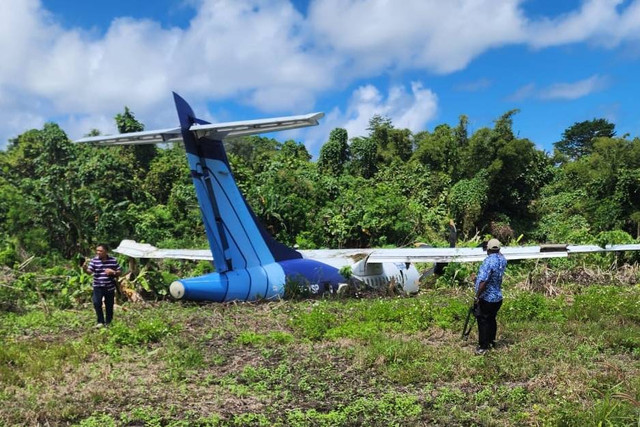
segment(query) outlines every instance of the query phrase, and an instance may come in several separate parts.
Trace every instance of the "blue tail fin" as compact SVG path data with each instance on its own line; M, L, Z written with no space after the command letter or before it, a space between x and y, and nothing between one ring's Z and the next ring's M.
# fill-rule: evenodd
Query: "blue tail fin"
M174 98L180 122L184 144L206 232L213 255L216 268L219 273L263 265L285 260L302 258L300 253L274 240L259 222L238 188L232 175L226 153L221 139L215 139L206 136L198 138L188 129L195 124L207 124L207 122L197 119L187 102L174 92Z

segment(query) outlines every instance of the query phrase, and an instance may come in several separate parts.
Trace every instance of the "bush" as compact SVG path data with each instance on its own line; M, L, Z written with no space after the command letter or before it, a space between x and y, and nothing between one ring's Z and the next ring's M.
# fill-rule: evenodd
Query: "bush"
M320 340L325 336L326 332L336 324L336 316L328 311L324 305L325 304L319 304L314 306L310 312L306 313L298 313L292 320L292 325L301 332L301 335L306 338L313 340Z
M542 294L530 292L522 292L512 295L506 296L504 300L504 305L501 310L500 314L505 316L505 319L521 321L538 320L542 321L559 320L563 318L564 314L558 305L558 303L553 300L544 297Z
M588 320L595 321L607 316L616 316L622 319L636 322L640 321L640 291L636 288L626 288L614 286L593 286L584 290L582 294L576 296L574 302L569 311L569 318L579 320Z
M475 270L474 268L475 264L471 263L462 263L452 262L445 266L443 274L436 279L435 288L438 289L449 287L463 286L467 284L471 283L470 277Z
M161 318L157 317L141 319L138 323L133 325L122 322L116 322L108 329L109 337L109 343L124 346L132 346L157 342L170 333L177 331L177 326L171 325Z

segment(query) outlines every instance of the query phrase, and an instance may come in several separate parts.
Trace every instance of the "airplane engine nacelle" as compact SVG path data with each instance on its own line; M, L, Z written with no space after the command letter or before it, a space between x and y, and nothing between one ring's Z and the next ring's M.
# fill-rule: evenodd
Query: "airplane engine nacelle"
M414 265L406 263L395 263L391 262L377 263L368 262L367 258L359 261L352 266L352 272L355 277L367 285L374 287L380 287L386 285L393 280L395 284L401 288L406 294L412 294L418 291L419 275Z

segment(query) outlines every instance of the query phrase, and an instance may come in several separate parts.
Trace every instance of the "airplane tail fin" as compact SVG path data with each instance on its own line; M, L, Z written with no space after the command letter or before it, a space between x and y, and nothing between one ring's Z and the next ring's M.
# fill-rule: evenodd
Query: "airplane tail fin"
M205 228L216 268L219 273L251 268L268 269L268 265L276 262L303 258L300 253L278 242L264 229L240 192L233 177L222 141L225 137L250 135L316 125L324 113L313 113L305 115L213 124L197 118L186 101L174 92L174 99L181 127L122 134L81 138L76 141L98 145L126 145L151 144L183 141Z
M178 95L174 93L174 99L180 122L182 136L201 212L217 271L221 273L234 270L266 265L278 261L301 258L300 253L274 240L259 222L236 185L222 141L222 131L206 132L207 122L196 118L190 106ZM196 127L203 132L194 131Z

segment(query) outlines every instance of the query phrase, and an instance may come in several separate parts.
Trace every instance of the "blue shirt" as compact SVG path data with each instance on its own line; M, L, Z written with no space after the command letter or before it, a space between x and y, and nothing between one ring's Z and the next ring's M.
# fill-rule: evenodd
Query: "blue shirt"
M495 253L487 256L480 267L476 278L475 289L477 293L480 282L485 281L485 289L479 297L480 298L488 302L500 302L503 298L501 288L503 277L507 264L506 258L501 253Z
M115 258L110 256L103 260L96 256L97 257L92 258L88 266L88 270L93 274L93 287L103 287L109 290L115 289L116 285L116 277L108 276L105 270L107 269L111 269L115 271L121 271L121 269Z

